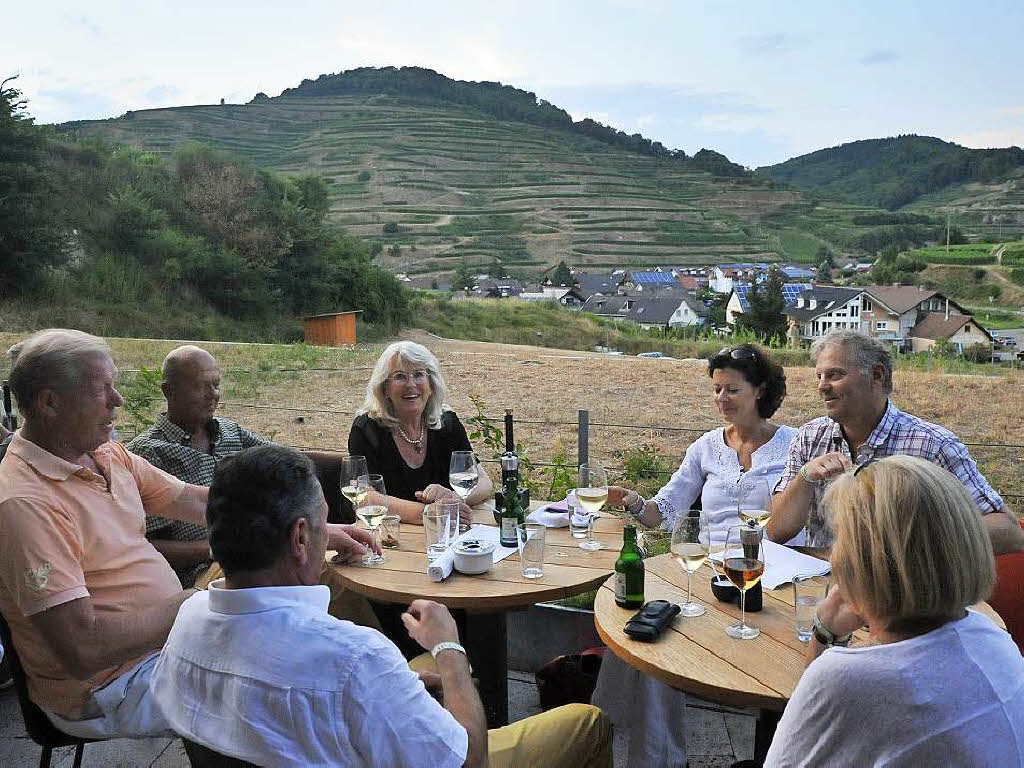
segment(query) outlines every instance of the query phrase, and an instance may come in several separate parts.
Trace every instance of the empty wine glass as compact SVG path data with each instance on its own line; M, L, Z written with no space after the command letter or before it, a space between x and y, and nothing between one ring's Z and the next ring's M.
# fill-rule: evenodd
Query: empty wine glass
M576 497L578 504L588 513L587 538L578 546L583 550L595 551L603 548L603 544L593 537L593 525L598 513L608 499L608 487L607 474L604 468L596 460L579 465L579 484L576 490Z
M340 489L342 494L349 502L354 510L358 502L357 480L361 476L369 474L365 457L357 455L350 455L342 458L340 472Z
M364 565L378 565L386 561L385 557L376 551L380 549L379 532L379 526L384 517L388 514L385 485L382 475L377 474L366 474L358 477L356 481L357 496L356 507L356 516L373 532L374 546L363 556L362 561Z
M700 510L690 510L676 517L671 538L671 554L687 574L687 602L680 606L680 614L685 617L698 617L706 612L705 605L691 601L692 574L704 563L709 551L710 539L707 515Z
M732 637L740 639L753 639L760 635L760 629L745 624L745 596L748 589L758 583L763 575L765 564L763 542L764 532L762 528L747 525L733 527L729 529L723 554L723 568L727 577L740 591L741 618L739 622L726 628L726 632Z
M451 487L458 496L465 502L479 483L479 473L477 459L472 451L455 451L451 454L449 478ZM460 531L468 530L469 526L460 522L459 527Z

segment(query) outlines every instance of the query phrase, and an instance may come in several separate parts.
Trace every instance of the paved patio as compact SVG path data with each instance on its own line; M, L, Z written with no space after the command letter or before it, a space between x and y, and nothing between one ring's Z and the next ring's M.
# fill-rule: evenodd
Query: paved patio
M686 719L689 767L694 768L717 768L730 765L734 760L750 758L753 752L754 720L750 713L726 708L691 698ZM190 768L180 740L166 739L117 740L86 745L83 766L94 768ZM40 749L25 733L15 693L10 689L0 693L0 765L15 768L38 765ZM511 719L516 720L540 712L538 694L531 674L511 671L508 682ZM53 765L58 768L71 768L74 752L69 748L54 751ZM623 739L616 737L615 762L617 768L631 766Z

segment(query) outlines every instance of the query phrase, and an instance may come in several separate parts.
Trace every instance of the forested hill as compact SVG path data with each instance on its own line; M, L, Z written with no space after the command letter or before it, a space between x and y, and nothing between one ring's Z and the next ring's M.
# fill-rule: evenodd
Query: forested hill
M933 137L905 135L896 137L857 141L821 150L774 165L758 168L757 174L804 189L856 203L872 205L894 210L951 186L972 182L996 182L1008 180L1024 171L1024 150L1017 147L1001 149L971 149Z
M683 150L668 148L637 133L630 135L587 118L575 122L565 110L537 97L534 93L497 82L481 82L453 80L432 70L419 67L364 67L333 74L322 74L315 80L305 79L298 87L283 90L281 97L365 94L387 94L434 100L474 107L501 120L513 120L576 133L625 150L655 157L670 158L696 169L708 171L720 176L746 176L748 171L717 152L703 148L690 159ZM265 94L259 93L253 101L269 99Z

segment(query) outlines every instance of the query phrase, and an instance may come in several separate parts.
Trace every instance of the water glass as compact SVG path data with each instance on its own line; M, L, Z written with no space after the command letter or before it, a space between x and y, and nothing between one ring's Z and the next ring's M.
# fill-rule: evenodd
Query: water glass
M469 526L462 525L460 517L461 502L456 499L446 498L433 503L437 508L449 516L448 539L449 543L453 543L457 538L460 532L468 530Z
M543 577L544 573L546 527L541 525L525 524L516 525L519 555L521 562L523 577L530 579L538 579Z
M580 506L574 497L574 494L570 492L567 501L567 507L569 522L569 528L572 538L579 539L585 539L588 534L588 528L591 516Z
M401 517L398 515L387 515L382 520L380 524L381 538L381 547L389 549L399 549L400 537Z
M429 562L445 552L452 540L450 532L450 515L448 511L442 511L439 504L433 504L429 510L423 512L423 524L426 543L426 551Z
M796 575L792 581L794 593L795 618L797 638L802 642L809 642L812 635L813 621L818 606L827 596L830 584L829 575Z

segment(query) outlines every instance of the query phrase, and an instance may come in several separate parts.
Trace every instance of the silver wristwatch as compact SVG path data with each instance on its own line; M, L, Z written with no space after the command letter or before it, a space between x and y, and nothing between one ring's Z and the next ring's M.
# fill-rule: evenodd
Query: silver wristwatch
M813 635L818 642L826 647L835 646L843 647L848 646L852 638L852 633L848 633L844 635L835 635L833 632L823 625L816 613L812 625L812 631Z

